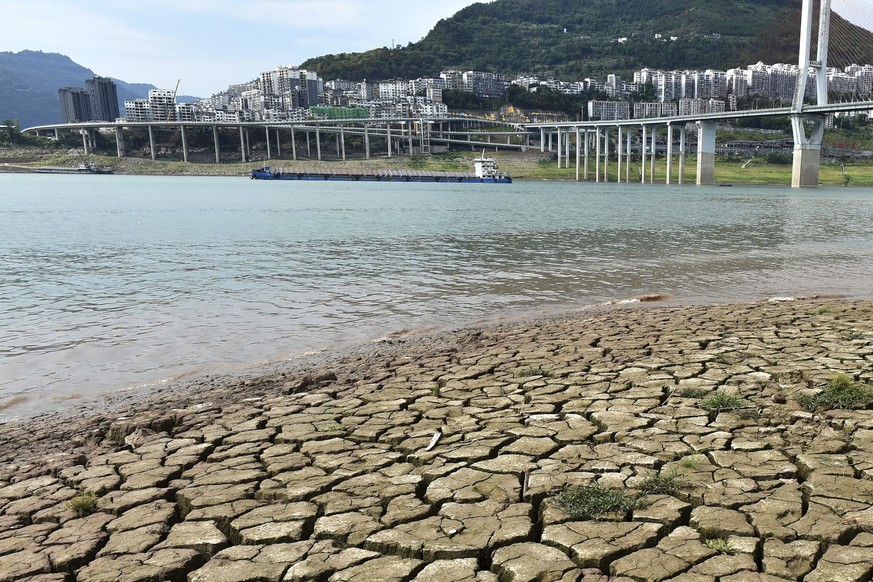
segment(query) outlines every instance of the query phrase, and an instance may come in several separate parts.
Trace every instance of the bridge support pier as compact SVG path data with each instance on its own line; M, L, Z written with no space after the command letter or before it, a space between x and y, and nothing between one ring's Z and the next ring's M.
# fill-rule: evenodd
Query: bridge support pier
M825 123L825 117L821 115L802 115L796 114L791 116L792 125L795 143L791 186L795 188L810 187L819 187L820 171L821 145ZM811 122L811 132L807 133L807 122Z
M576 149L575 148L576 158L576 174L575 178L577 182L581 180L581 150L582 146L581 141L581 131L578 125L575 129Z
M679 130L679 178L676 182L681 185L685 183L685 126L683 125Z
M154 130L153 126L149 125L148 128L148 132L149 138L151 159L156 161L156 154L155 139Z
M673 126L669 124L667 126L667 141L666 164L666 178L665 183L669 186L672 182L673 160Z
M651 136L651 155L650 172L650 176L649 183L654 185L655 181L656 147L657 143L656 128L657 127L653 126Z
M622 173L623 139L623 133L622 129L619 125L616 129L617 129L617 183L622 183Z
M115 132L117 151L117 157L121 158L125 156L124 146L124 142L123 133L121 127L116 127Z
M633 130L629 128L627 130L626 158L625 173L625 182L629 184L630 182L631 171L632 161L632 146Z
M697 166L697 185L713 185L715 182L715 163L717 122L711 121L697 121L698 129Z
M562 168L562 134L560 128L557 131L557 168L560 169Z
M316 134L316 143L317 157L318 161L321 161L322 159L321 145L320 132L319 128L316 127L315 136Z
M218 127L217 125L213 125L213 135L215 158L215 163L218 164L220 163L220 145Z
M595 173L595 180L598 184L601 180L600 167L601 163L602 149L602 132L599 126L596 133Z
M246 152L245 145L245 138L244 129L242 125L240 125L239 128L240 146L240 150L241 160L243 163L247 162Z
M386 125L387 129L387 154L388 158L392 158L392 145L391 140L392 142L391 131L391 124L389 123Z
M83 141L83 152L85 156L89 155L89 144L87 130L82 130L81 133Z
M365 155L366 159L371 159L370 144L368 126L364 124L364 137Z
M346 159L346 148L345 139L344 126L340 125L340 140L341 142L342 158L344 162Z
M271 160L272 158L271 144L269 127L265 125L266 148L267 160Z
M604 147L603 180L607 184L609 181L609 165L610 149L609 130L608 126L604 131Z
M679 169L678 184L683 186L685 183L686 153L686 128L684 124L680 129Z
M589 180L589 146L590 142L589 131L587 127L584 131L584 153L583 176L584 180L587 181Z
M277 127L275 131L276 137L277 155L277 159L282 157L281 150L281 142L280 133L278 128Z
M645 184L647 169L647 154L646 149L648 141L648 135L647 128L644 124L642 127L642 138L640 146L641 168L641 183Z
M180 125L180 130L182 142L183 152L183 161L187 163L189 160L189 152L186 129L184 125Z

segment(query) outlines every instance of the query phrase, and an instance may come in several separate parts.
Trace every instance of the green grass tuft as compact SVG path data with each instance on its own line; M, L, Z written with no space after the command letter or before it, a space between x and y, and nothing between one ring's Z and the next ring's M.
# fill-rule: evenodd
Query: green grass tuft
M837 374L832 378L827 386L820 392L816 394L807 394L800 396L797 400L802 407L809 412L815 412L819 410L844 409L855 409L862 408L873 400L873 392L869 387L860 385L854 382L851 377L845 374Z
M683 457L679 463L681 467L689 469L697 469L699 466L699 461L693 457Z
M83 517L91 514L96 511L97 497L94 493L88 492L81 492L67 502L69 506L78 516Z
M597 520L606 515L617 513L626 513L634 509L645 506L645 500L641 497L630 498L623 495L620 490L608 488L598 484L571 488L557 495L554 499L555 505L574 519L581 520Z
M674 495L678 492L679 486L677 480L677 476L675 472L670 472L666 474L651 475L645 479L641 487L641 491L646 494L659 495Z
M719 538L710 539L704 540L703 544L707 547L723 555L735 555L736 549L727 540Z
M701 401L700 405L702 409L713 411L735 410L744 407L743 401L736 397L722 391L717 391L716 393L702 401Z

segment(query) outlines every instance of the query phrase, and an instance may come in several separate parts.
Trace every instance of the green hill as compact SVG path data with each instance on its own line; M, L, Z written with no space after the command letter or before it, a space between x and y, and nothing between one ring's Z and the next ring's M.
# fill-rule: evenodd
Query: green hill
M491 3L472 5L439 22L423 40L396 49L382 48L362 53L327 55L306 61L302 67L316 70L325 79L373 80L430 76L446 68L476 69L514 74L523 72L571 80L617 73L627 77L632 71L645 67L670 69L701 68L727 69L757 62L797 62L801 0L588 0L497 0ZM856 42L857 61L873 62L873 34L845 23L844 27L870 42Z

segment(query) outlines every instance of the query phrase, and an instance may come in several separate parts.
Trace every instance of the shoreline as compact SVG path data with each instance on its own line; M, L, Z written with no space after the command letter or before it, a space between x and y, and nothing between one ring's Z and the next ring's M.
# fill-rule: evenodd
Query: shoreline
M375 156L371 159L359 158L318 160L302 158L297 161L286 159L267 160L261 154L255 155L253 160L246 162L227 157L216 165L213 157L192 153L190 163L168 157L154 161L143 157L130 157L118 158L113 155L91 155L89 161L112 169L118 175L247 177L250 170L264 165L291 167L304 171L359 170L413 170L457 172L472 171L474 158L479 155L480 151L457 151L433 156ZM552 153L533 149L526 152L489 152L496 160L500 170L509 174L514 181L544 181L575 182L575 163L569 163L570 167L558 169ZM763 159L748 166L748 160L722 156L717 159L715 184L754 186L789 186L791 181L791 165L769 164ZM0 148L0 173L33 173L33 168L41 166L56 166L77 167L84 159L75 150L63 151L40 149L10 150ZM854 162L846 167L850 179L847 184L839 164L821 163L821 182L822 186L857 187L873 186L873 162ZM665 185L665 159L658 158L655 183L643 186ZM693 185L695 181L694 156L690 155L686 166L685 185ZM616 163L610 163L610 183L616 183ZM633 183L638 183L638 175L634 175Z
M660 580L685 573L697 580L760 580L761 569L784 572L778 579L863 579L873 573L873 419L873 300L816 300L680 306L639 304L476 326L391 341L322 357L274 374L202 379L195 389L167 388L143 397L122 397L112 407L86 418L59 417L3 426L0 442L0 572L13 572L10 580L57 571L84 582L108 579L124 570L126 580L224 580L229 571L263 580L356 579L414 580L469 579L648 579L656 567ZM635 507L613 511L596 521L577 517L560 500L561 493L594 484L642 499ZM829 384L839 372L850 376L864 398L851 406L826 406ZM82 517L69 502L85 492L94 500ZM720 554L713 539L732 549Z

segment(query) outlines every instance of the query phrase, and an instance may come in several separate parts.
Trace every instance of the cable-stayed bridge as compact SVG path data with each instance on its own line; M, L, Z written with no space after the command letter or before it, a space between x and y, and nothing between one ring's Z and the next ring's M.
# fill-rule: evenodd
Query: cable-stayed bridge
M191 132L197 132L201 142L209 130L217 164L221 161L222 146L238 139L240 160L252 161L252 132L263 132L267 160L282 157L283 137L286 156L321 160L328 150L336 149L336 159L346 159L347 141L352 138L369 159L374 148L384 148L389 157L395 154L430 153L433 146L493 147L497 149L527 149L538 145L541 151L557 152L558 167L569 167L575 155L576 180L588 179L593 168L595 181L608 181L610 161L617 163L617 181L631 181L631 165L635 152L642 165L634 180L654 182L659 138L666 132L666 182L684 182L686 154L696 153L698 185L715 183L716 139L719 123L735 119L790 116L794 137L793 187L818 186L823 132L828 117L837 113L873 112L873 78L863 80L863 89L836 103L828 100L828 65L848 66L854 63L873 63L873 43L866 31L873 31L873 5L867 0L803 0L799 39L797 84L790 105L783 107L644 119L547 123L507 123L467 118L429 119L415 118L320 120L289 122L212 122L178 121L132 123L127 121L48 125L25 129L29 132L80 132L85 152L95 149L97 130L114 130L118 157L125 157L125 134L146 132L152 159L157 158L156 132L171 132L180 139L184 161L189 161ZM686 135L689 127L696 128L696 140ZM677 160L679 169L676 177L673 167Z
M630 181L631 154L638 142L641 160L641 181L646 182L646 150L649 149L649 181L654 182L657 132L665 127L667 134L667 184L673 179L674 130L678 128L679 184L684 181L684 167L687 150L686 129L689 123L697 126L697 183L701 185L713 184L715 180L716 135L719 121L754 117L790 116L794 138L794 154L792 176L792 187L813 187L819 184L822 139L827 117L837 113L868 112L873 111L869 83L865 95L847 102L829 103L828 84L829 55L836 62L849 64L857 62L856 57L870 54L869 39L859 29L873 30L873 8L867 0L803 0L800 30L797 83L790 107L725 112L713 114L600 122L537 124L529 126L541 130L541 144L557 144L558 164L567 167L575 144L577 179L588 177L592 145L595 151L593 159L596 181L606 180L609 173L610 149L615 147L618 181Z

